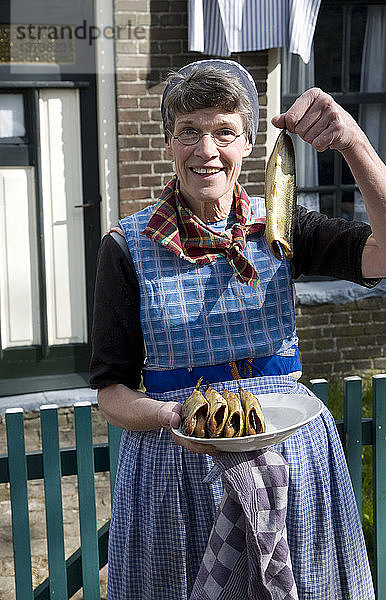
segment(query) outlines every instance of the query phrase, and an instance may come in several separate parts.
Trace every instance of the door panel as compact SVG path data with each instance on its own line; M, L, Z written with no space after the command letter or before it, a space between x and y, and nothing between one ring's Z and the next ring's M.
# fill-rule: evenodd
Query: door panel
M39 106L43 220L44 224L44 248L46 283L48 346L70 343L87 343L86 281L84 247L84 233L83 210L75 207L82 204L83 200L81 165L82 165L79 96L78 90L51 90L40 90Z
M21 346L29 346L40 343L38 272L37 240L36 223L34 167L21 167L19 168L0 168L0 235L1 257L0 265L1 347L3 349Z

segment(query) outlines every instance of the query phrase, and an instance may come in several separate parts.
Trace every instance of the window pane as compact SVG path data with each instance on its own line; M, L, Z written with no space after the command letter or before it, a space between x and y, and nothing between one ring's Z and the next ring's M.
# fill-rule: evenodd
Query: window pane
M382 3L363 2L346 0L340 3L335 0L322 0L314 36L314 62L315 72L314 85L333 95L360 125L381 157L386 157L386 138L384 134L386 121L386 108L385 103L386 95L385 58L386 4ZM359 213L358 202L359 194L351 171L339 152L328 150L317 155L320 192L320 210L330 216L341 216L349 220ZM303 168L308 168L307 164L297 151L297 161L303 161ZM291 92L284 87L284 94ZM285 109L289 106L289 98Z
M354 208L354 191L346 191L342 193L341 216L347 220L353 220Z
M24 113L23 94L0 94L0 138L24 137L26 135Z
M361 71L363 46L367 17L367 7L353 7L351 17L350 55L350 91L360 91Z
M342 183L345 184L354 184L355 182L353 176L349 167L346 162L343 159L342 164Z
M334 152L331 150L326 150L326 151L318 155L319 179L319 185L331 185L334 181Z
M320 88L329 92L341 90L341 73L342 39L343 24L342 15L342 7L326 6L322 5L319 14L315 31L315 81Z
M333 212L334 206L334 194L332 193L320 193L320 211L325 214L329 217L333 217L334 216Z
M345 88L345 91L359 91L360 87L361 65L364 35L366 26L367 10L366 6L349 6L343 7L327 5L322 5L319 15L315 32L315 76L319 86L326 91L337 92ZM342 64L342 56L344 61Z

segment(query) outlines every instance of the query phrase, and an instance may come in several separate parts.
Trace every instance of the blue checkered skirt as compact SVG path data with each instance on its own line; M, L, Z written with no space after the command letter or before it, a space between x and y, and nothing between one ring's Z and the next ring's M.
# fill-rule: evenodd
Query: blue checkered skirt
M175 444L166 429L147 432L123 432L116 483L109 542L108 600L188 600L207 542L222 495L222 484L210 456L194 454ZM285 456L290 468L287 520L287 530L293 570L300 600L374 600L374 594L361 525L343 452L333 418L325 408L321 415L275 448ZM267 376L243 380L243 387L256 394L273 392L311 394L309 390L290 376ZM191 392L193 388L151 395L157 399L167 401L183 401ZM229 390L236 391L236 381L224 382Z

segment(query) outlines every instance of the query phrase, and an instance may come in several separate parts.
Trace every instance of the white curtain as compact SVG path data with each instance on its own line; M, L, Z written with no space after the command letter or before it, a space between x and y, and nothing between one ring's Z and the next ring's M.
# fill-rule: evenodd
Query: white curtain
M314 86L315 77L314 72L314 60L313 47L312 45L310 60L306 65L299 56L291 53L286 49L282 49L282 95L295 94L299 95L306 90ZM296 159L296 169L297 187L313 187L318 185L318 173L317 152L307 143L297 136L293 136ZM319 211L320 206L319 199L319 193L298 193L298 203L309 210L315 210Z
M189 51L201 52L213 56L229 56L233 52L247 52L280 47L284 47L301 56L305 63L309 62L311 46L321 0L188 0L188 41Z
M386 92L386 6L370 6L368 11L362 58L360 90L364 92ZM373 146L383 160L386 161L386 103L381 104L366 104L360 105L359 116L359 124L365 132ZM360 193L356 191L354 202L354 220L369 222L363 199Z

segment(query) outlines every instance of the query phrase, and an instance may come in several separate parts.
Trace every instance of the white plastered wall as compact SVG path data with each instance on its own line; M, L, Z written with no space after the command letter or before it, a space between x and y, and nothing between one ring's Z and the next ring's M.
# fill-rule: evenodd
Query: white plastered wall
M281 52L279 48L268 49L268 67L267 90L267 160L271 153L278 135L279 134L279 130L271 124L271 118L281 113Z
M102 235L113 225L117 223L119 212L118 185L117 144L116 119L116 97L115 74L114 40L101 35L96 41L97 88L98 108L98 125L99 159L101 206L101 231ZM107 27L113 26L114 20L113 0L95 0L95 24L102 32Z

